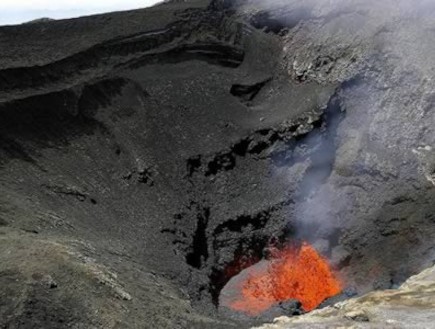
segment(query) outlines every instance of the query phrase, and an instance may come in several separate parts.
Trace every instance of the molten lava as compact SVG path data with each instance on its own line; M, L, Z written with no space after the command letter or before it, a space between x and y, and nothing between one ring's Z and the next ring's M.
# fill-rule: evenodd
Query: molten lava
M288 247L283 250L273 252L271 259L256 269L250 271L243 281L238 284L233 298L228 302L226 306L234 310L246 313L253 316L259 315L277 303L293 299L299 300L306 311L313 310L326 299L340 293L342 288L340 283L330 268L326 260L319 255L314 248L304 242L301 246Z

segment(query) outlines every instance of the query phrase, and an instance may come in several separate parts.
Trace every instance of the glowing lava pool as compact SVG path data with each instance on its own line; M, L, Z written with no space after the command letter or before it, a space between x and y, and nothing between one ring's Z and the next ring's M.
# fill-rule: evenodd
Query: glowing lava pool
M273 250L270 258L262 261L246 269L231 279L221 292L220 301L220 306L226 307L235 311L242 312L250 316L257 316L280 302L295 299L299 301L305 311L310 311L318 307L324 300L340 293L342 289L341 283L330 267L326 259L321 256L313 247L306 243L302 243L298 246L287 247L282 250Z

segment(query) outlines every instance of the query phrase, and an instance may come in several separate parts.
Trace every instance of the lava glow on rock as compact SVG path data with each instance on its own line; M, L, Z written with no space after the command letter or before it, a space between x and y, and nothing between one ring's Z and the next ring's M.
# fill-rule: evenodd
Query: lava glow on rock
M309 244L305 243L298 246L287 247L283 250L273 250L271 260L263 261L262 265L251 267L242 279L232 287L231 297L222 299L223 306L245 313L251 316L257 316L277 303L293 299L299 300L306 311L313 310L326 299L340 293L342 289L340 282L334 274L326 260Z

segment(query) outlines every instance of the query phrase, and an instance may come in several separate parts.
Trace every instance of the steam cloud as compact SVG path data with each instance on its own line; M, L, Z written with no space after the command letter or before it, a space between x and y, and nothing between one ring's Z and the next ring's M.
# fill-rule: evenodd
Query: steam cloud
M339 237L342 229L349 223L356 227L365 221L373 221L386 203L404 193L415 193L411 185L418 186L433 183L435 156L433 150L435 143L434 119L435 87L433 78L434 54L435 35L428 30L435 28L435 0L412 1L408 0L390 1L355 0L315 1L293 1L294 10L280 10L289 7L288 2L268 0L259 5L259 11L272 12L269 16L257 16L276 26L288 27L290 31L285 48L291 78L314 81L322 84L336 83L342 86L335 104L330 104L323 128L315 130L298 143L310 151L309 165L299 186L294 213L291 217L292 224L296 225L296 237L310 241L317 241L320 252L329 249ZM295 13L305 13L300 22ZM337 110L338 102L342 108Z

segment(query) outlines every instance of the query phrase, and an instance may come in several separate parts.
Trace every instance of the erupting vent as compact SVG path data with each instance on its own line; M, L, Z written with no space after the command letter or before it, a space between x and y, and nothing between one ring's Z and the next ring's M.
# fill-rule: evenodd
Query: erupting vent
M313 310L326 299L341 293L341 284L330 268L326 260L316 252L314 248L306 243L296 246L288 247L282 250L273 249L269 260L260 262L244 271L230 281L222 293L220 302L221 306L253 316L259 315L280 302L287 301L293 299L299 300L306 311Z

